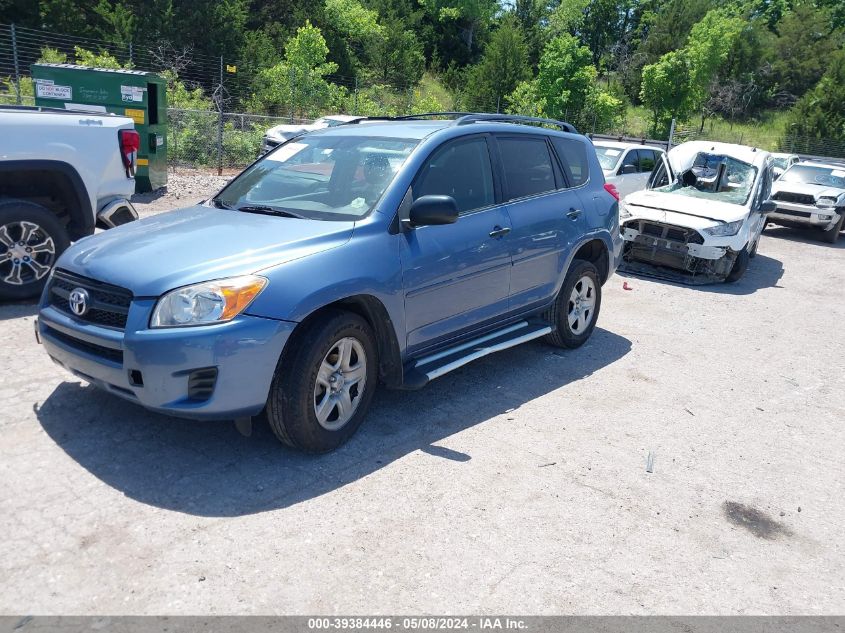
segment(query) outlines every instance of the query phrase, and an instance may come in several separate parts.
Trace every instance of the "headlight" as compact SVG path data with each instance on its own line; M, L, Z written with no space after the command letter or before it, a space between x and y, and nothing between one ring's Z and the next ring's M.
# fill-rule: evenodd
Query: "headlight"
M267 279L259 276L249 275L200 283L172 290L160 298L153 312L150 323L151 328L195 326L225 322L232 319L246 309L267 284Z
M715 237L719 237L732 236L737 234L743 224L744 220L739 220L734 222L722 224L703 229L705 233Z
M828 197L820 197L816 202L817 207L834 207L836 203L836 198Z

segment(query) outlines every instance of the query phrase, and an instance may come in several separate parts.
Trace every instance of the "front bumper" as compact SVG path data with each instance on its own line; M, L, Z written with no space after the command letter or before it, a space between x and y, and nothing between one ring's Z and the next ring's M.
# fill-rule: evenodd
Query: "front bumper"
M724 281L732 268L737 254L728 247L710 245L689 241L697 233L683 227L666 226L661 235L649 235L633 228L623 226L621 231L624 242L622 262L618 270L690 284L700 284ZM677 239L680 233L685 233L685 239Z
M777 223L783 223L791 226L798 225L817 227L827 230L835 226L843 210L832 207L821 208L814 206L776 200L777 210L767 215L767 220Z
M146 327L154 301L141 299L132 302L125 331L82 322L51 306L43 307L38 315L37 334L51 358L76 376L116 395L161 413L196 419L224 419L256 415L264 407L279 357L296 323L242 315L227 323L189 328L150 329ZM196 389L201 380L203 389Z

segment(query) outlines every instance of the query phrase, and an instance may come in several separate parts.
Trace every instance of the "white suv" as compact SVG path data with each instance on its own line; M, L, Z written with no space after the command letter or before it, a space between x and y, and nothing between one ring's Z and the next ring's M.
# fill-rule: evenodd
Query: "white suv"
M631 193L645 189L650 175L654 168L665 152L660 148L641 144L607 141L594 141L594 146L607 183L613 184L622 198Z

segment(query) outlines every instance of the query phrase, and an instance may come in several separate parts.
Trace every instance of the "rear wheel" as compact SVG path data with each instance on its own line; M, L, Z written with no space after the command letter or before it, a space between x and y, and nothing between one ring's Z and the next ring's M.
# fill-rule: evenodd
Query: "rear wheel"
M597 268L590 262L582 260L574 260L554 304L546 315L553 328L552 332L545 337L546 341L558 347L577 348L584 344L590 337L595 327L601 304L601 285Z
M320 453L333 450L348 440L361 424L369 407L378 379L377 348L372 330L366 321L357 315L345 312L333 312L313 323L297 338L290 354L285 355L280 363L273 381L266 409L268 422L279 440L288 445L307 452Z
M42 291L48 275L58 257L69 245L69 238L65 228L54 214L42 206L30 202L18 200L0 201L0 299L23 299L37 296Z

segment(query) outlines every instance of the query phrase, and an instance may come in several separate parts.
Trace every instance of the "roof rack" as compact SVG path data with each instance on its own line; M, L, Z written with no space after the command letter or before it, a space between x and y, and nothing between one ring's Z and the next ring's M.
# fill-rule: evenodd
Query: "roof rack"
M492 113L480 113L444 111L442 112L431 112L399 116L378 116L364 117L348 122L348 124L354 124L364 121L397 121L418 120L426 118L445 117L455 119L453 125L457 126L480 122L525 123L537 123L555 126L565 132L572 133L578 133L575 127L567 122L544 118L519 115Z
M524 123L538 123L555 126L568 133L577 133L576 128L569 123L562 121L544 118L519 115L482 113L471 113L459 118L455 123L457 125L462 125L479 122L501 122Z

